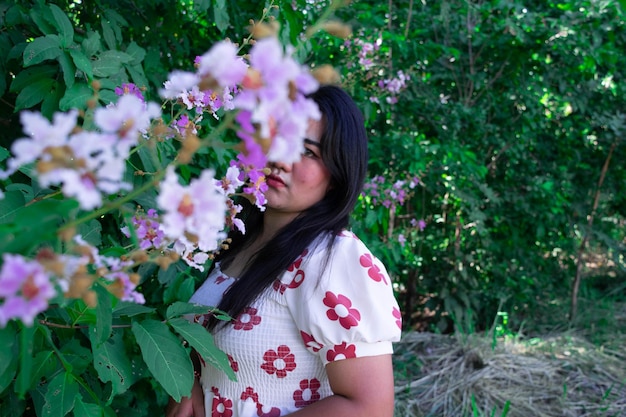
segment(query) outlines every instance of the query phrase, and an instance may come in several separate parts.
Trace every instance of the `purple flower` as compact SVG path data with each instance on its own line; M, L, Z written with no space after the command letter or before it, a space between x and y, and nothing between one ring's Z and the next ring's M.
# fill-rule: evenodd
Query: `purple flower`
M145 102L145 99L141 91L135 84L131 83L123 83L121 87L116 87L115 90L115 95L116 93L119 97L120 96L127 94L131 94L135 96L140 99L140 100Z
M178 181L178 177L172 166L168 166L165 179L160 186L160 193L157 199L157 204L163 211L161 230L169 239L181 241L186 247L196 247L203 252L209 252L218 249L220 240L224 237L223 233L226 209L226 198L216 186L212 171L204 169L199 178L191 180L188 186L181 185Z
M199 83L200 79L197 74L184 71L176 70L169 74L168 80L163 83L164 88L158 91L161 97L167 99L178 99L183 93Z
M135 229L136 235L139 240L139 245L140 249L145 250L153 248L161 248L166 242L164 234L160 228L160 224L158 220L158 215L155 209L149 209L147 213L143 214L136 214L132 219L132 224ZM130 237L130 233L127 226L121 229L122 231L127 237Z
M58 112L54 114L52 123L39 113L27 111L20 112L20 118L24 131L29 137L21 138L14 141L11 148L13 156L7 161L8 172L0 172L0 179L6 178L17 170L21 166L35 161L41 158L47 150L61 147L65 145L71 132L76 126L78 113L75 109L65 113Z
M265 181L265 175L262 170L253 169L248 172L248 176L249 180L246 187L244 187L243 192L252 196L255 200L255 204L262 212L265 208L266 200L264 193L267 191L268 187Z
M133 95L122 95L115 104L104 108L98 108L94 113L94 122L104 133L113 133L119 136L119 140L118 151L123 157L127 157L127 152L132 146L136 145L140 134L144 133L150 125L152 119L156 118L161 116L160 106L155 103L145 103Z
M34 261L29 261L19 255L4 254L2 268L0 272L0 298L4 299L0 307L0 328L5 326L10 319L18 319L28 326L32 325L37 314L45 310L48 306L48 301L55 296L56 292L49 276L41 265Z
M201 77L209 75L216 80L221 87L229 87L241 83L247 71L247 66L243 59L237 55L238 53L237 47L231 42L225 41L221 41L216 44L206 53L198 59L198 73Z

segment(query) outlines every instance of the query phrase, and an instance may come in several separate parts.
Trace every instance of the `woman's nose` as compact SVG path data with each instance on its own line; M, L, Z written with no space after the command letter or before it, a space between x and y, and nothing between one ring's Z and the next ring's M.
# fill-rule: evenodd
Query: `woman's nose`
M270 168L273 168L284 171L285 172L290 172L291 170L292 164L288 164L283 162L269 162Z

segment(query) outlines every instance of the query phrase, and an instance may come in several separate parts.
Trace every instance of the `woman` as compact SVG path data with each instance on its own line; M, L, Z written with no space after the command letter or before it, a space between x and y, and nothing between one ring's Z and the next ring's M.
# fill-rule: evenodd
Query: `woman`
M392 291L391 282L383 266L355 236L347 230L350 214L360 194L367 167L367 139L362 116L352 99L339 87L323 86L310 97L316 101L322 114L322 120L310 122L301 160L292 164L273 163L267 179L267 208L263 213L250 206L246 221L247 235L233 234L231 247L216 258L215 267L190 301L217 307L236 318L229 323L210 319L204 324L213 332L216 345L228 354L238 382L230 381L225 374L210 367L202 367L201 376L194 386L191 397L170 405L168 417L209 416L215 417L292 416L391 417L393 413L392 343L400 338L400 313Z

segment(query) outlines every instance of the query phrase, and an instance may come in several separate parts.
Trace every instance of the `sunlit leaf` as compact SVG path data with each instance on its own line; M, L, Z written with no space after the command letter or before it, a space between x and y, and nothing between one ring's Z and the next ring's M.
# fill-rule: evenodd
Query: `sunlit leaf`
M169 321L173 328L198 352L205 361L215 367L220 371L225 373L232 381L236 380L236 376L230 365L227 355L222 351L216 347L213 341L213 337L209 331L202 326L182 318L176 318Z
M193 383L193 367L188 352L183 347L180 340L171 332L166 324L158 321L149 319L141 322L133 322L132 330L141 349L142 356L151 373L173 399L180 402L181 396L189 396Z
M62 371L49 382L45 396L45 403L42 410L41 416L59 417L63 417L73 409L75 400L78 394L79 386L74 376L70 372Z
M23 60L24 66L29 66L37 64L47 60L53 60L60 56L62 52L60 41L58 35L48 35L36 38L26 46L23 55Z

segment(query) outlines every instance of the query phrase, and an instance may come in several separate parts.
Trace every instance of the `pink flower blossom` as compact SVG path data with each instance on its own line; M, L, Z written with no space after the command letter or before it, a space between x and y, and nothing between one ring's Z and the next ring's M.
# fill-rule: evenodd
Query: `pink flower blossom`
M21 166L35 161L41 158L46 149L61 147L66 144L69 135L76 126L78 113L75 109L65 113L58 112L54 114L52 123L39 113L27 111L20 112L20 118L24 131L29 137L21 138L14 141L11 147L13 156L7 161L8 172L0 172L0 179L6 178L17 170Z
M254 131L244 126L245 131L254 137L253 132L271 143L269 148L268 159L274 161L293 162L299 160L303 146L302 140L305 135L309 120L319 120L321 116L319 109L313 101L303 96L316 90L318 86L317 81L287 54L277 39L271 37L257 41L250 52L250 68L242 82L243 88L234 100L235 107L250 112L249 121L254 127Z
M134 83L123 83L121 87L116 87L114 91L116 95L121 96L127 94L131 94L135 96L140 99L140 100L145 102L145 99L142 92L141 91Z
M134 95L122 95L115 104L102 108L98 108L94 113L94 122L102 132L115 134L119 137L119 141L117 145L117 152L124 158L128 156L128 150L132 147L136 145L140 135L146 132L150 125L152 119L159 117L161 116L160 107L155 103L145 103Z
M131 189L130 185L124 182L125 162L122 158L114 153L114 148L107 146L110 139L108 135L104 135L96 132L82 131L70 137L66 143L65 147L58 149L66 154L62 163L55 162L50 169L39 173L39 182L42 186L47 187L53 184L61 184L63 195L77 199L83 209L87 210L95 208L101 205L102 193L112 194L122 190Z
M209 252L218 249L220 240L224 238L224 218L227 208L224 194L215 185L212 170L204 170L199 178L192 180L188 186L181 185L173 167L168 166L165 179L160 186L160 193L157 199L157 204L164 213L162 217L162 230L169 239L182 241L186 246L196 246L201 252ZM189 239L193 236L193 241Z
M228 87L241 83L247 71L247 66L243 59L237 55L238 53L237 47L231 42L226 41L222 41L217 43L206 53L198 59L198 75L203 76L210 75L222 87Z
M200 82L200 77L196 74L191 72L176 70L169 74L168 80L164 84L164 88L158 91L161 97L167 99L177 99L186 91L192 88Z
M161 230L157 212L153 209L149 209L146 214L139 213L132 217L132 224L135 230L136 235L139 240L139 247L143 250L154 248L159 248L166 242L163 231ZM121 230L127 237L131 236L130 232L126 226Z
M12 319L18 319L28 326L32 326L35 316L47 308L49 300L55 296L56 292L49 276L41 265L34 261L30 261L19 255L4 254L2 268L0 272L0 298L3 299L0 305L0 328L5 327L8 321Z

